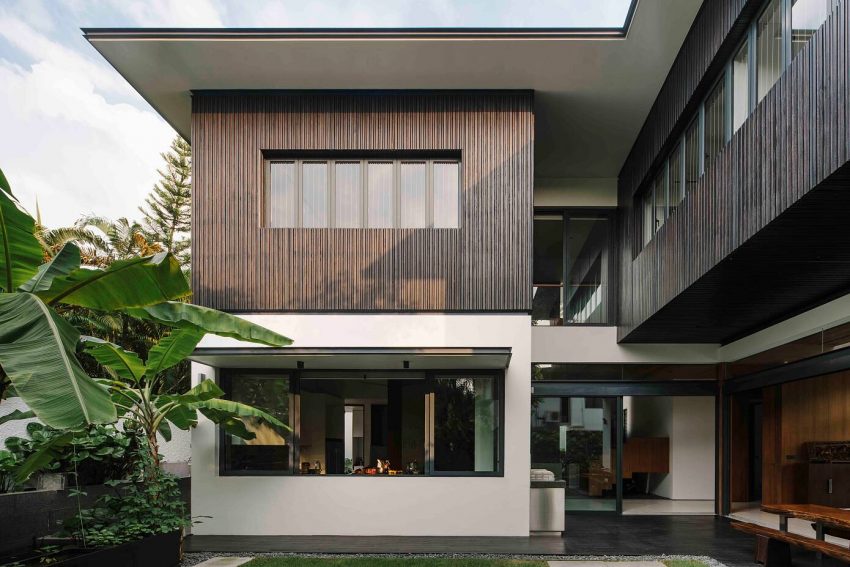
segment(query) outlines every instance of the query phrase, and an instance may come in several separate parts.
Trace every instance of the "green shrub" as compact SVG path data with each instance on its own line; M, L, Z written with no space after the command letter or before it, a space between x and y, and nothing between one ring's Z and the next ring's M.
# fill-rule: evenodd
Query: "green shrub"
M126 478L133 468L132 456L139 447L141 437L133 431L123 431L112 425L94 425L74 436L71 444L60 448L57 458L53 459L42 468L43 472L66 473L77 476L76 481L72 480L71 484L86 485L102 484L107 481ZM20 463L45 446L54 438L65 433L36 422L32 422L27 425L28 438L18 437L11 437L6 440L6 448L16 462ZM0 475L3 469L0 463Z

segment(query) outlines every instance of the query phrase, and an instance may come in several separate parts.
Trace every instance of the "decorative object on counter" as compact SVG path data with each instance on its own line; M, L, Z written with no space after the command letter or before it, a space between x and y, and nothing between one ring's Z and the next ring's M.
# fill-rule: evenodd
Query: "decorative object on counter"
M415 475L420 474L419 469L418 461L414 460L407 464L406 471L405 469L406 474Z
M809 462L840 463L850 463L850 441L843 441L839 442L813 442L808 445L808 456Z

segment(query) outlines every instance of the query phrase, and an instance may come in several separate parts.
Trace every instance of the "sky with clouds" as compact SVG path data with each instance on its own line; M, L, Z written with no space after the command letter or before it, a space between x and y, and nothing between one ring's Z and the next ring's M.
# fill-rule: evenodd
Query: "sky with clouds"
M52 226L70 225L83 214L94 213L112 218L139 216L138 207L156 181L161 155L176 134L81 36L81 27L517 27L525 26L614 27L622 25L630 0L0 0L0 165L22 204L34 213L37 200L45 225Z

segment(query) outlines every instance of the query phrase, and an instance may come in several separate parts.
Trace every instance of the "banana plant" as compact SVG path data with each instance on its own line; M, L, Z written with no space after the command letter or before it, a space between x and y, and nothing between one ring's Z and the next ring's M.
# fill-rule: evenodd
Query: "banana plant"
M98 381L108 388L119 415L127 423L136 424L145 434L150 452L151 475L159 468L158 433L166 440L171 440L171 426L186 430L197 425L199 412L232 435L248 440L256 436L245 426L245 420L262 420L275 427L289 429L287 425L263 410L241 403L223 399L224 392L212 380L204 380L184 394L161 394L162 373L189 356L206 332L196 327L186 326L172 331L151 348L146 361L142 361L138 355L112 343L89 337L83 338L85 352L93 356L108 373L110 377Z
M43 264L41 246L35 234L36 223L15 198L7 180L0 169L0 383L0 392L14 391L43 423L56 429L77 430L89 425L111 423L127 410L128 396L138 395L129 391L119 394L120 404L115 401L119 386L102 383L88 376L77 358L77 351L82 345L80 333L54 310L60 306L76 306L103 312L123 312L142 319L160 322L175 329L165 345L173 347L178 339L188 345L187 337L201 337L208 332L271 346L284 346L292 343L287 337L228 314L182 302L190 293L190 288L177 260L170 252L119 260L104 268L83 266L79 247L69 242L47 262ZM132 372L125 370L118 378L129 380L128 385L149 384L155 380L148 370L170 359L162 347L155 358L151 353L143 374L149 378L143 382ZM133 398L133 406L150 408L145 399Z

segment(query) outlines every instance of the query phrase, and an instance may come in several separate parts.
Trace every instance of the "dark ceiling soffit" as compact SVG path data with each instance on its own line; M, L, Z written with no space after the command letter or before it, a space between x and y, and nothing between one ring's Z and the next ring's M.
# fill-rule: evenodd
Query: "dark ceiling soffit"
M737 378L726 379L723 384L724 391L728 394L767 387L843 371L850 369L850 348L846 348L759 372Z
M82 28L83 36L90 41L120 39L326 39L534 39L605 38L625 38L631 26L639 0L632 0L622 27L544 27L512 28L472 27L442 28L427 27L419 28Z
M565 396L588 397L628 396L714 396L717 391L717 381L683 381L673 380L654 382L574 382L532 381L533 396Z
M220 356L266 356L291 358L302 356L365 355L405 355L422 357L439 356L468 357L502 355L506 357L505 367L509 366L512 353L511 347L448 347L444 348L436 347L357 347L353 348L311 347L303 347L299 348L289 347L276 348L272 347L200 347L195 349L189 359L193 360L197 357Z

